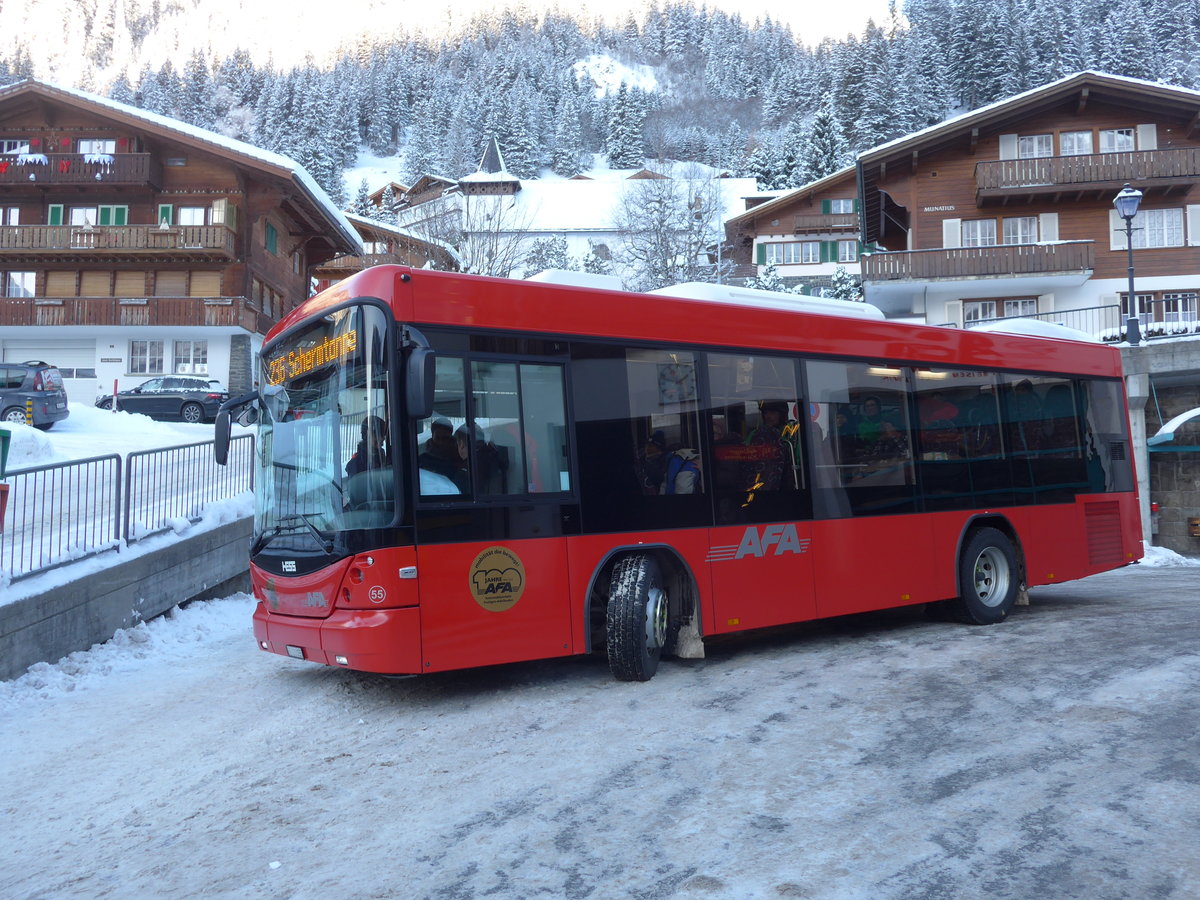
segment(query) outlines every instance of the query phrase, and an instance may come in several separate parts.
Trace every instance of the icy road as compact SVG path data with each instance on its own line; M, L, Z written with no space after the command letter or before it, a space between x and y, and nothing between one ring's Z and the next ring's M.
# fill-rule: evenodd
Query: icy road
M250 600L244 596L196 604L0 688L0 895L6 898L108 897L387 898L1090 898L1193 898L1200 895L1200 567L1140 567L1034 592L1033 603L999 627L979 628L928 622L916 610L852 617L711 644L706 660L666 663L646 685L613 682L602 659L569 659L393 681L286 660L257 651L249 631Z

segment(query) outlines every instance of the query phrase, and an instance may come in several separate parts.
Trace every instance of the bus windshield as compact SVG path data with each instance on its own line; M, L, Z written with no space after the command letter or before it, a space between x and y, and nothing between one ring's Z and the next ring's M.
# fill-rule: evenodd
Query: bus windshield
M257 551L267 546L293 551L331 550L333 534L342 530L385 527L397 514L392 448L388 427L389 328L387 315L377 307L362 305L339 309L270 345L263 355L262 415L258 448L255 525Z

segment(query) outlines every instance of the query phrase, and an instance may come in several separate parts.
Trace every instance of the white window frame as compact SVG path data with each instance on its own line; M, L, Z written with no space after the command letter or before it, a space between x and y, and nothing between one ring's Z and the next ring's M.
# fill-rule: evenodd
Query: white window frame
M173 369L174 374L185 374L208 375L208 353L207 340L174 340Z
M996 219L974 219L962 221L962 237L961 246L966 247L976 247L993 246L997 245L996 224Z
M8 226L16 226L20 224L20 207L0 207L0 224Z
M0 142L0 154L27 154L30 150L30 145L28 139L5 139Z
M1132 223L1133 229L1132 236L1134 249L1181 247L1185 245L1184 234L1184 211L1180 208L1139 210Z
M1197 291L1185 291L1183 292L1170 292L1162 294L1163 312L1163 322L1187 322L1196 321L1198 317Z
M35 296L36 290L36 271L8 271L3 274L3 298L30 298Z
M1131 128L1103 129L1099 131L1099 152L1103 153L1122 152L1128 152L1136 150L1135 129Z
M77 140L77 152L81 154L114 154L116 151L116 139L89 138Z
M1053 156L1053 134L1024 135L1018 136L1017 147L1018 159L1044 158Z
M764 257L765 265L779 265L783 263L784 250L785 244L778 242L772 242L765 245L766 248Z
M160 340L131 340L129 344L129 374L164 375L164 342Z
M858 242L855 240L838 240L838 263L855 263L859 261L858 250Z
M1037 302L1036 298L1022 298L1020 299L1007 299L1003 301L1003 317L1020 317L1037 315Z
M1003 244L1021 244L1038 243L1038 216L1023 216L1021 217L1004 217L1003 222Z
M964 324L972 322L998 318L997 313L996 300L964 300L963 305L963 318Z
M208 224L208 215L210 208L205 206L177 206L175 209L176 224L180 226L203 226Z
M1076 131L1061 132L1059 136L1060 156L1090 155L1094 153L1094 136L1092 130Z
M800 256L798 261L802 264L817 264L821 262L820 246L820 242L816 241L806 241L799 244Z
M850 214L854 213L854 199L830 199L830 210L831 214Z

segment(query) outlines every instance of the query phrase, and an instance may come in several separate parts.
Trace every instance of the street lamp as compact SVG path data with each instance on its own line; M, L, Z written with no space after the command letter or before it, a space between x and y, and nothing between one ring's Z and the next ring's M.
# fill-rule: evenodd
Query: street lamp
M1134 285L1134 272L1132 234L1132 222L1137 213L1139 205L1143 195L1141 191L1132 188L1130 184L1126 183L1113 202L1119 216L1125 220L1128 258L1128 313L1126 337L1129 344L1135 346L1140 343L1140 324L1138 316L1138 305Z

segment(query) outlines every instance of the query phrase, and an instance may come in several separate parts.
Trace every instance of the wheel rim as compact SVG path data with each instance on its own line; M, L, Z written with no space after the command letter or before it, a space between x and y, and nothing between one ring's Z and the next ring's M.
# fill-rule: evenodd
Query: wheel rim
M184 420L190 423L195 423L200 421L202 417L202 410L195 405L189 404L183 408L183 416Z
M981 552L975 561L973 578L975 595L982 604L988 607L996 607L1002 604L1008 593L1011 574L1007 558L998 548L988 547Z
M668 620L668 604L665 592L657 587L651 587L647 595L646 620L646 636L648 646L652 648L660 648L664 645L666 637Z
M24 412L18 409L8 412L4 417L4 421L15 423L24 424L26 423L26 417Z

